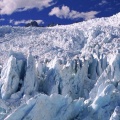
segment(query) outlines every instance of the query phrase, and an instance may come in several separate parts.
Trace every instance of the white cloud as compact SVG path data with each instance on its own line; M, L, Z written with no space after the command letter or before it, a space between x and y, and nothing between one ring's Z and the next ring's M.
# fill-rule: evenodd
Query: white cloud
M16 11L23 11L34 8L39 8L37 9L41 10L46 7L48 7L54 4L53 1L54 0L0 0L0 14L10 14Z
M54 16L58 16L56 17L63 19L61 18L70 19L82 18L86 20L90 19L95 18L95 14L96 15L100 12L96 11L83 12L79 12L74 10L69 10L71 9L67 6L62 6L61 10L59 7L54 7L49 14L51 16L56 15Z
M13 23L14 21L15 20L11 19L10 18L9 23Z
M101 6L104 5L108 3L106 0L102 0L102 2L98 4Z
M5 21L5 19L3 18L1 18L0 21Z
M10 20L9 23L13 23L14 25L25 24L32 22L30 21L35 21L39 24L44 24L44 21L42 20L22 20L18 21Z

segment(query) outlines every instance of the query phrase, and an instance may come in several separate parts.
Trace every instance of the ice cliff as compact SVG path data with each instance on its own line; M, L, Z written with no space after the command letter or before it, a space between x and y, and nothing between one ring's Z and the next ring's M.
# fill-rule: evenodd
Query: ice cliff
M0 27L0 53L1 57L0 60L2 67L0 81L0 120L120 120L120 20L120 13L108 18L100 18L91 20L84 22L71 25L63 26L56 26L52 28L26 28L14 27L6 26Z

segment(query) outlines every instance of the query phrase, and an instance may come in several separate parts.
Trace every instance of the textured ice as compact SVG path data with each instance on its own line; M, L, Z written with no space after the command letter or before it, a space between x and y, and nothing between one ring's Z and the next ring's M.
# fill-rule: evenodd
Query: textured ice
M83 22L70 25L63 26L57 26L49 28L42 28L30 27L26 28L22 27L0 26L0 69L1 73L0 82L0 120L119 120L120 118L120 49L120 13L119 13L111 17L105 18L99 18Z
M47 120L66 120L71 119L77 116L83 109L83 99L76 100L73 101L70 97L66 96L65 97L57 94L54 94L50 96L45 95L41 94L40 94L36 96L27 101L28 102L23 104L15 110L12 114L8 115L8 117L4 120L22 120L20 119L27 120L38 120L42 119Z

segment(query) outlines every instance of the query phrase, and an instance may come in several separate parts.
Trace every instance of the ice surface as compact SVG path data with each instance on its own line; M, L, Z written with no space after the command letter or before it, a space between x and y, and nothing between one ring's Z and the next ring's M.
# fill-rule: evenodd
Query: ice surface
M27 59L27 65L26 72L24 80L24 93L28 95L32 94L33 93L35 92L33 91L37 91L37 85L38 85L36 77L35 62L33 57L31 53L29 53L29 55Z
M120 73L120 13L119 13L111 17L105 18L99 18L83 22L70 25L63 26L57 26L48 28L44 28L28 27L29 28L20 27L0 26L0 69L1 73L0 84L0 120L69 120L119 120L120 118Z
M120 107L118 106L117 106L114 111L111 117L110 116L110 120L119 120L120 118Z
M10 98L11 94L16 92L18 88L19 82L18 68L17 67L16 60L12 55L9 59L7 64L4 68L2 72L5 74L1 75L1 79L2 83L1 88L1 95L2 99L6 99Z
M60 95L54 94L50 96L45 95L41 94L40 94L36 96L27 101L27 103L23 104L16 110L11 114L9 115L8 116L5 120L22 120L20 119L26 120L30 120L30 119L34 120L38 120L42 119L47 120L62 120L62 119L66 120L71 119L75 117L79 114L79 112L83 110L83 99L81 99L74 101L69 97L64 97Z

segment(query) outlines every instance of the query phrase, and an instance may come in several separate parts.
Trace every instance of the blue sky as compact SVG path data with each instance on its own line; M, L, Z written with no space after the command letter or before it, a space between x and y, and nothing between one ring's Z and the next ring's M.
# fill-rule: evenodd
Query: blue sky
M40 24L38 25L43 25L45 26L52 23L59 24L73 24L71 23L82 21L91 19L96 18L112 16L112 15L117 13L120 12L120 0L0 0L0 25L24 26L25 24L31 22L29 21L35 20Z

